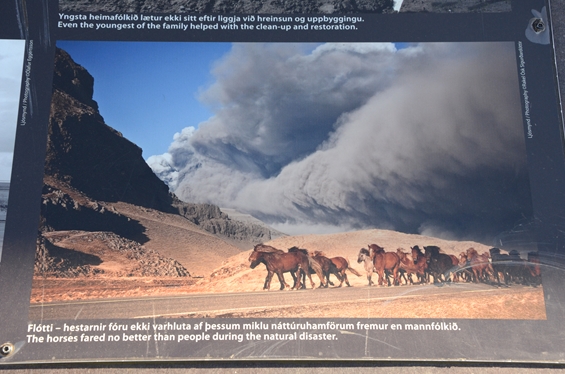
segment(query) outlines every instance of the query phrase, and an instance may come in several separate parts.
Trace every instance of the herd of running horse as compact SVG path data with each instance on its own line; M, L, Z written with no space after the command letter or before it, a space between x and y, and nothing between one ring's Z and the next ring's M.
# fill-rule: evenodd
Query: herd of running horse
M513 283L534 286L541 285L541 274L539 258L535 252L528 253L528 260L522 259L517 251L503 253L497 248L492 248L487 252L480 254L472 247L458 256L445 254L436 246L426 246L422 249L418 246L411 247L411 253L406 253L401 247L395 252L388 252L376 244L371 244L366 248L361 248L358 255L358 263L363 263L367 276L369 286L373 285L372 277L373 273L378 273L378 285L423 284L427 283L462 282L485 283L500 286L507 286ZM340 257L327 258L323 252L317 251L310 253L305 249L293 247L286 252L265 244L257 244L250 255L249 260L252 270L263 262L267 271L263 289L268 291L274 273L278 277L281 290L291 287L285 282L283 273L289 272L294 280L293 289L306 288L305 281L308 276L312 288L316 287L311 275L316 273L320 281L319 287L327 287L333 284L330 279L330 275L334 275L340 283L337 287L341 287L344 281L350 287L347 270L357 276L363 276L358 271L349 266L347 259Z

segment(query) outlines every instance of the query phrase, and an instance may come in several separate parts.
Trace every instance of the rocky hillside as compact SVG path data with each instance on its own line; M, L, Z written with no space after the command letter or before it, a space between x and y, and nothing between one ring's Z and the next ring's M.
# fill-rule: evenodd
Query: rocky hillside
M153 250L148 250L135 241L125 239L113 233L108 232L59 231L45 234L41 237L36 254L35 273L50 277L61 277L66 278L80 276L94 276L99 275L123 277L185 277L190 275L186 269L176 260L165 257Z
M306 0L239 0L235 1L231 0L145 0L139 1L117 0L59 0L59 7L61 11L76 11L135 12L179 12L206 13L275 14L286 14L309 13L323 14L344 13L393 13L393 0Z

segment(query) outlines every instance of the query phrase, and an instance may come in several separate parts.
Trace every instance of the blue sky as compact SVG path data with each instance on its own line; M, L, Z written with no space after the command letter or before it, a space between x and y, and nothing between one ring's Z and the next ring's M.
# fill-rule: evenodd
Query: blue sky
M143 158L166 152L173 139L173 135L188 126L196 126L211 116L211 112L198 101L198 93L212 83L211 69L214 63L232 48L230 43L187 43L60 41L57 45L68 52L75 62L86 68L94 78L94 99L98 102L101 114L108 125L123 133L126 138L143 148Z

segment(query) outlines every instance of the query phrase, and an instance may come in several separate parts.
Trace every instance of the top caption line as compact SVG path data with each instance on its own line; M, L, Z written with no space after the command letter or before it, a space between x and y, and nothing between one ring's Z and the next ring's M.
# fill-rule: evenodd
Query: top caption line
M192 30L206 31L211 30L278 30L282 31L299 30L357 30L357 24L364 22L364 18L357 16L269 16L252 15L242 16L173 14L167 15L119 14L73 14L59 13L58 27L68 29L89 29L100 30L104 29L125 30L179 30L183 31Z

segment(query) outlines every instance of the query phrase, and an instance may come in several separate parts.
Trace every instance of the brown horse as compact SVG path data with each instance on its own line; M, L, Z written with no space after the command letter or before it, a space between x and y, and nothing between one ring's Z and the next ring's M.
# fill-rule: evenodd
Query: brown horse
M398 275L400 264L400 260L397 254L393 252L385 252L384 248L381 247L376 244L368 244L370 256L373 262L375 270L379 276L379 285L383 284L385 276L385 272L391 273L393 277L393 281L394 285L399 285L399 280ZM390 285L387 277L387 283Z
M418 245L413 246L415 247L411 247L411 253L414 264L421 264L425 274L425 278L426 282L429 281L428 264L428 260L427 258L421 250Z
M323 275L325 280L325 286L327 289L328 284L333 285L329 278L330 274L334 274L342 284L343 280L340 274L339 274L335 265L328 257L326 257L324 253L320 251L315 251L311 256L315 261L319 263L322 268Z
M332 265L328 258L326 262L321 258L322 263L316 259L310 256L308 250L299 248L295 246L288 249L288 253L300 253L306 256L308 260L308 266L305 270L301 271L303 282L303 288L305 288L305 277L308 276L311 282L312 288L316 288L311 276L312 273L316 273L320 280L320 288L327 288L327 284L325 278L325 267L329 273L329 269Z
M491 274L494 278L494 271L489 260L490 258L489 253L484 253L480 255L478 253L474 248L470 248L466 250L467 263L469 267L470 265L473 275L472 280L474 283L483 282L487 283L487 276Z
M397 254L400 260L400 271L406 273L407 277L406 283L414 284L412 276L414 273L418 279L420 284L424 283L426 279L425 272L427 265L426 259L422 256L415 264L414 260L409 258L407 253L404 252L402 248L397 248Z
M347 277L346 271L349 271L358 277L362 275L356 270L350 267L348 260L342 257L334 257L330 259L335 266L338 272L341 276L341 281L338 287L341 287L344 281L345 281L347 286L351 287Z
M346 271L348 270L358 276L362 275L354 269L349 267L349 263L344 257L339 257L327 258L323 252L319 251L315 251L312 257L318 261L321 264L324 271L324 275L326 276L326 282L333 286L333 283L329 280L329 275L332 274L341 282L337 287L342 287L343 282L345 281L348 287L351 287L347 277ZM327 259L330 264L325 265Z
M249 257L250 267L253 269L261 263L266 266L267 272L263 289L270 290L270 283L273 275L277 274L281 285L280 289L289 288L289 285L284 281L283 272L290 272L295 280L294 289L299 289L301 285L300 282L300 273L303 269L308 274L313 288L314 284L308 271L309 265L309 261L307 256L300 252L288 253L270 246L262 244L259 244L254 247L253 251Z

